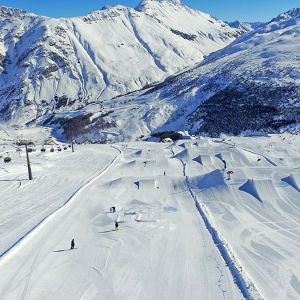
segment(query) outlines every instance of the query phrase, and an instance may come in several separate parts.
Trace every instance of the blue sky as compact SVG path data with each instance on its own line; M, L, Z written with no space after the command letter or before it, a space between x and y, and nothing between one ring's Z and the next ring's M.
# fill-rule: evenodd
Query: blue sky
M224 21L232 21L236 20L245 21L268 21L277 16L279 13L287 11L295 7L300 7L300 0L231 0L227 1L223 0L181 0L182 3L191 8L199 10L203 12L208 13L217 18ZM72 17L84 15L95 10L99 10L105 5L111 5L120 4L124 6L135 8L142 0L57 0L0 0L0 6L4 6L17 8L40 15L57 18L64 17Z

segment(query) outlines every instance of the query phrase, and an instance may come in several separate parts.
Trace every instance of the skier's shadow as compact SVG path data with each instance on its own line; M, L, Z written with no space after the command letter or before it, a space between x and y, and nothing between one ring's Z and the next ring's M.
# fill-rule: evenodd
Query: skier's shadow
M116 231L114 230L105 230L107 231L97 232L100 233L106 233Z
M75 249L67 249L55 250L51 252L61 252L73 250L78 248L73 248Z

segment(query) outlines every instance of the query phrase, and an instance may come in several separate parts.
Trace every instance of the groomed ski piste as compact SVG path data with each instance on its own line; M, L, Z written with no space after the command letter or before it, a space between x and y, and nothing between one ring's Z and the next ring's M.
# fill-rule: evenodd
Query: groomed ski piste
M2 144L1 148L0 191L0 299L9 299L211 299L300 299L300 183L299 136L289 134L249 137L228 137L222 140L206 138L183 140L168 144L149 142L133 142L102 145L75 145L74 153L69 147L65 150L50 152L51 146L45 146L46 152L40 152L41 146L37 145L36 150L29 154L33 176L33 180L28 180L25 150L18 151L11 141L14 132L1 131ZM77 249L70 250L70 243L73 238ZM9 163L4 163L3 159L8 156L13 160ZM119 223L119 231L114 230L115 220ZM112 206L116 207L116 213L109 212Z

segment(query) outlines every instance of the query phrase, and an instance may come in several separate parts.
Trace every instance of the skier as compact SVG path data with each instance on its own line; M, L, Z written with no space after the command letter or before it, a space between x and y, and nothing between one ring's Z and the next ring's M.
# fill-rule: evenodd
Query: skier
M116 212L116 209L114 205L112 208L112 212Z
M233 171L229 171L227 172L228 176L228 179L230 179L230 175L235 173Z
M116 220L115 222L115 230L119 230L118 226L118 222Z
M164 175L165 177L166 173L164 170Z
M72 239L71 244L71 249L74 249L75 245L75 243L74 239Z

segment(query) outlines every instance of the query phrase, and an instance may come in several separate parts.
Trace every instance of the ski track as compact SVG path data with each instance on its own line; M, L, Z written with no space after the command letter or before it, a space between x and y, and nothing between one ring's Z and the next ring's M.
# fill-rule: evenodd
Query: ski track
M62 206L54 207L54 211L41 219L38 224L32 227L0 255L0 275L7 273L7 278L3 276L3 285L0 290L2 299L39 299L44 285L49 299L63 299L67 294L69 298L92 299L206 299L202 297L204 290L209 299L278 299L297 299L299 275L297 268L300 256L298 252L299 220L298 191L292 185L290 175L294 166L279 165L265 155L266 150L255 145L249 150L236 139L237 144L208 142L206 149L188 141L180 141L169 146L149 143L130 143L128 148L121 144L110 147L118 152L101 171L75 190L64 202ZM38 170L32 183L21 180L22 172L8 175L16 181L5 180L2 196L44 182L48 177ZM74 235L74 227L77 233L75 241L80 245L76 251L64 251L61 242L56 243L50 256L51 238L60 239ZM30 202L22 204L23 210L30 212L31 204L47 193L42 189ZM231 178L227 178L221 162L225 158L228 165L227 169L235 171ZM42 276L42 267L51 262L55 265ZM208 165L203 165L194 160L201 155L205 156ZM260 165L252 154L265 158L268 164ZM120 231L113 231L113 220L119 220ZM54 274L60 275L61 280L54 290ZM109 213L107 208L113 204L117 207L117 213ZM36 209L41 211L44 206L36 204ZM254 188L261 200L255 198ZM92 158L88 157L90 164L95 162ZM210 164L207 155L212 156ZM6 215L13 219L13 213ZM43 163L38 166L43 170Z
M245 299L252 299L252 298L249 293L246 283L244 279L238 270L224 245L222 239L220 238L218 233L213 227L210 223L207 217L202 208L200 203L197 198L192 189L192 187L188 176L186 177L187 183L187 185L192 196L195 201L196 206L206 226L208 231L209 231L216 246L220 252L224 260L229 268L232 275L235 281L242 293Z
M43 225L51 218L54 218L56 214L63 210L72 200L76 197L87 187L93 183L96 179L104 174L107 170L114 163L118 156L116 156L113 160L99 175L94 178L93 178L87 183L76 191L74 193L71 197L67 199L63 205L51 214L42 219L38 224L29 230L26 234L21 237L9 248L2 253L0 255L0 265L8 259L9 259L9 252L13 249L15 253L15 251L19 251L25 243L29 242L35 233L35 230L40 230ZM118 148L114 147L112 148L116 149L121 152ZM19 249L15 249L17 245ZM4 256L8 255L8 257L7 258Z

